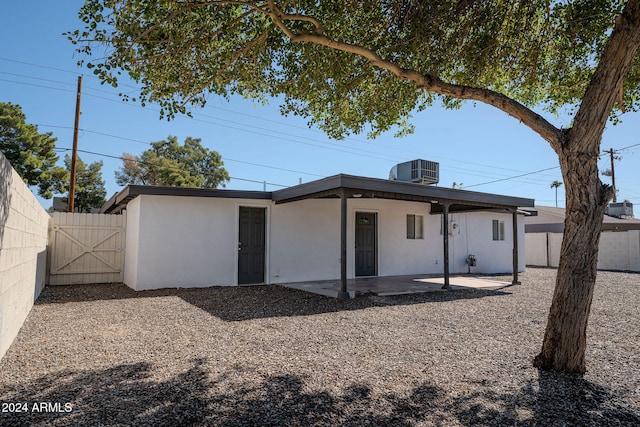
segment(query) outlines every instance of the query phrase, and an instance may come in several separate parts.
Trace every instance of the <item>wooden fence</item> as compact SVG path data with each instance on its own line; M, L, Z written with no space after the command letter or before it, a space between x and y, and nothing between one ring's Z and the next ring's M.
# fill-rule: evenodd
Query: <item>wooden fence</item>
M55 212L50 223L49 238L49 285L89 284L97 283L123 282L126 215L87 214L73 213L61 213Z

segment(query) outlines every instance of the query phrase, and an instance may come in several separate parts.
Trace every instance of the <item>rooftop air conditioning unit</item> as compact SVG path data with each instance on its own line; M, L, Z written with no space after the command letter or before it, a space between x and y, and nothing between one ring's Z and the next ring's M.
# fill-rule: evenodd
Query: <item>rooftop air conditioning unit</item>
M426 184L437 184L439 181L439 163L420 159L419 159L397 164L391 169L389 179L407 182L412 182Z
M633 204L629 202L623 202L619 203L610 203L605 213L610 216L622 219L633 218Z

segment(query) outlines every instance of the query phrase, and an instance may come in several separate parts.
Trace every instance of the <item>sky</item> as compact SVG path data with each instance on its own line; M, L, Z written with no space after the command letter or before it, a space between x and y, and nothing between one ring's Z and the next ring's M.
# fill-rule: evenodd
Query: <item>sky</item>
M118 158L124 153L140 154L153 142L176 136L181 143L189 136L201 139L204 146L220 153L231 179L226 185L227 189L271 191L341 173L387 179L394 164L419 158L438 162L440 166L439 186L452 187L454 182L468 190L531 198L539 205L556 206L556 190L549 186L555 180L562 181L557 156L546 141L517 120L494 108L478 103L466 103L461 110L447 110L437 105L413 115L414 134L395 139L392 131L371 141L364 135L355 135L340 141L328 139L321 130L308 127L305 118L280 116L277 99L264 106L251 100L235 97L229 100L211 97L206 107L192 110L193 118L180 116L171 121L160 119L158 107L123 102L118 95L122 90L134 95L137 89L133 82L122 82L118 89L102 85L90 70L78 68L77 62L81 57L62 33L83 27L77 16L82 0L24 0L0 2L0 101L21 105L28 123L37 125L40 132L53 132L61 163L65 153L71 153L78 76L83 75L78 147L80 157L87 163L102 160L108 198L122 189L116 184L114 174L123 163ZM640 205L640 113L624 114L622 124L608 126L603 137L602 150L617 149L615 171L618 201L627 200ZM562 127L570 124L570 118L543 114L553 125ZM609 154L603 154L599 163L601 170L610 168ZM557 190L558 206L564 207L564 185ZM48 208L52 201L39 198L43 207ZM602 175L603 182L610 183L610 178Z

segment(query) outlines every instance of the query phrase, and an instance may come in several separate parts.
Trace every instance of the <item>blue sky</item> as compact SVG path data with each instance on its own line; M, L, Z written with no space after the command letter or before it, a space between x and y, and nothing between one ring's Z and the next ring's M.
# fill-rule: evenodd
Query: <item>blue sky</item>
M211 98L206 108L193 110L193 118L179 117L172 121L160 120L157 108L122 102L117 94L123 90L135 94L136 88L125 82L118 90L103 85L88 71L77 67L78 56L62 32L82 28L76 12L84 2L79 0L41 1L26 0L18 2L3 2L0 8L0 101L20 104L29 123L36 124L41 132L53 132L62 156L72 145L77 78L82 73L83 81L79 143L80 155L85 162L104 161L103 173L109 197L120 189L115 182L114 173L122 164L116 157L125 152L139 154L152 142L174 135L182 142L188 136L202 139L203 145L220 153L232 178L226 189L263 190L265 180L268 191L340 173L387 179L390 170L396 163L419 158L440 162L440 186L451 187L455 181L469 190L534 198L539 205L555 205L555 192L549 184L561 178L557 157L546 141L516 120L497 110L481 104L467 103L461 110L451 111L436 106L414 115L415 134L402 138L393 138L393 131L372 141L360 134L341 141L329 140L320 130L308 128L304 119L280 116L276 100L265 107L250 100ZM623 116L623 124L608 127L604 135L602 149L622 149L615 167L618 198L640 204L640 116L632 113ZM570 118L546 116L555 126L567 126ZM602 155L600 169L609 168L609 155ZM564 189L560 186L557 204L564 207ZM52 201L40 200L48 208Z

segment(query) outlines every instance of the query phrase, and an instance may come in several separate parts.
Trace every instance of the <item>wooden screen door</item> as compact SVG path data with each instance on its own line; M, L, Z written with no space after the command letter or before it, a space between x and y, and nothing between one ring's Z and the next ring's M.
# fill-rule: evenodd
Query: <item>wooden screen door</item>
M239 231L238 254L238 284L264 283L265 261L265 208L240 207L239 214Z
M356 212L355 240L355 276L374 276L378 273L376 271L377 251L377 213L368 213Z

